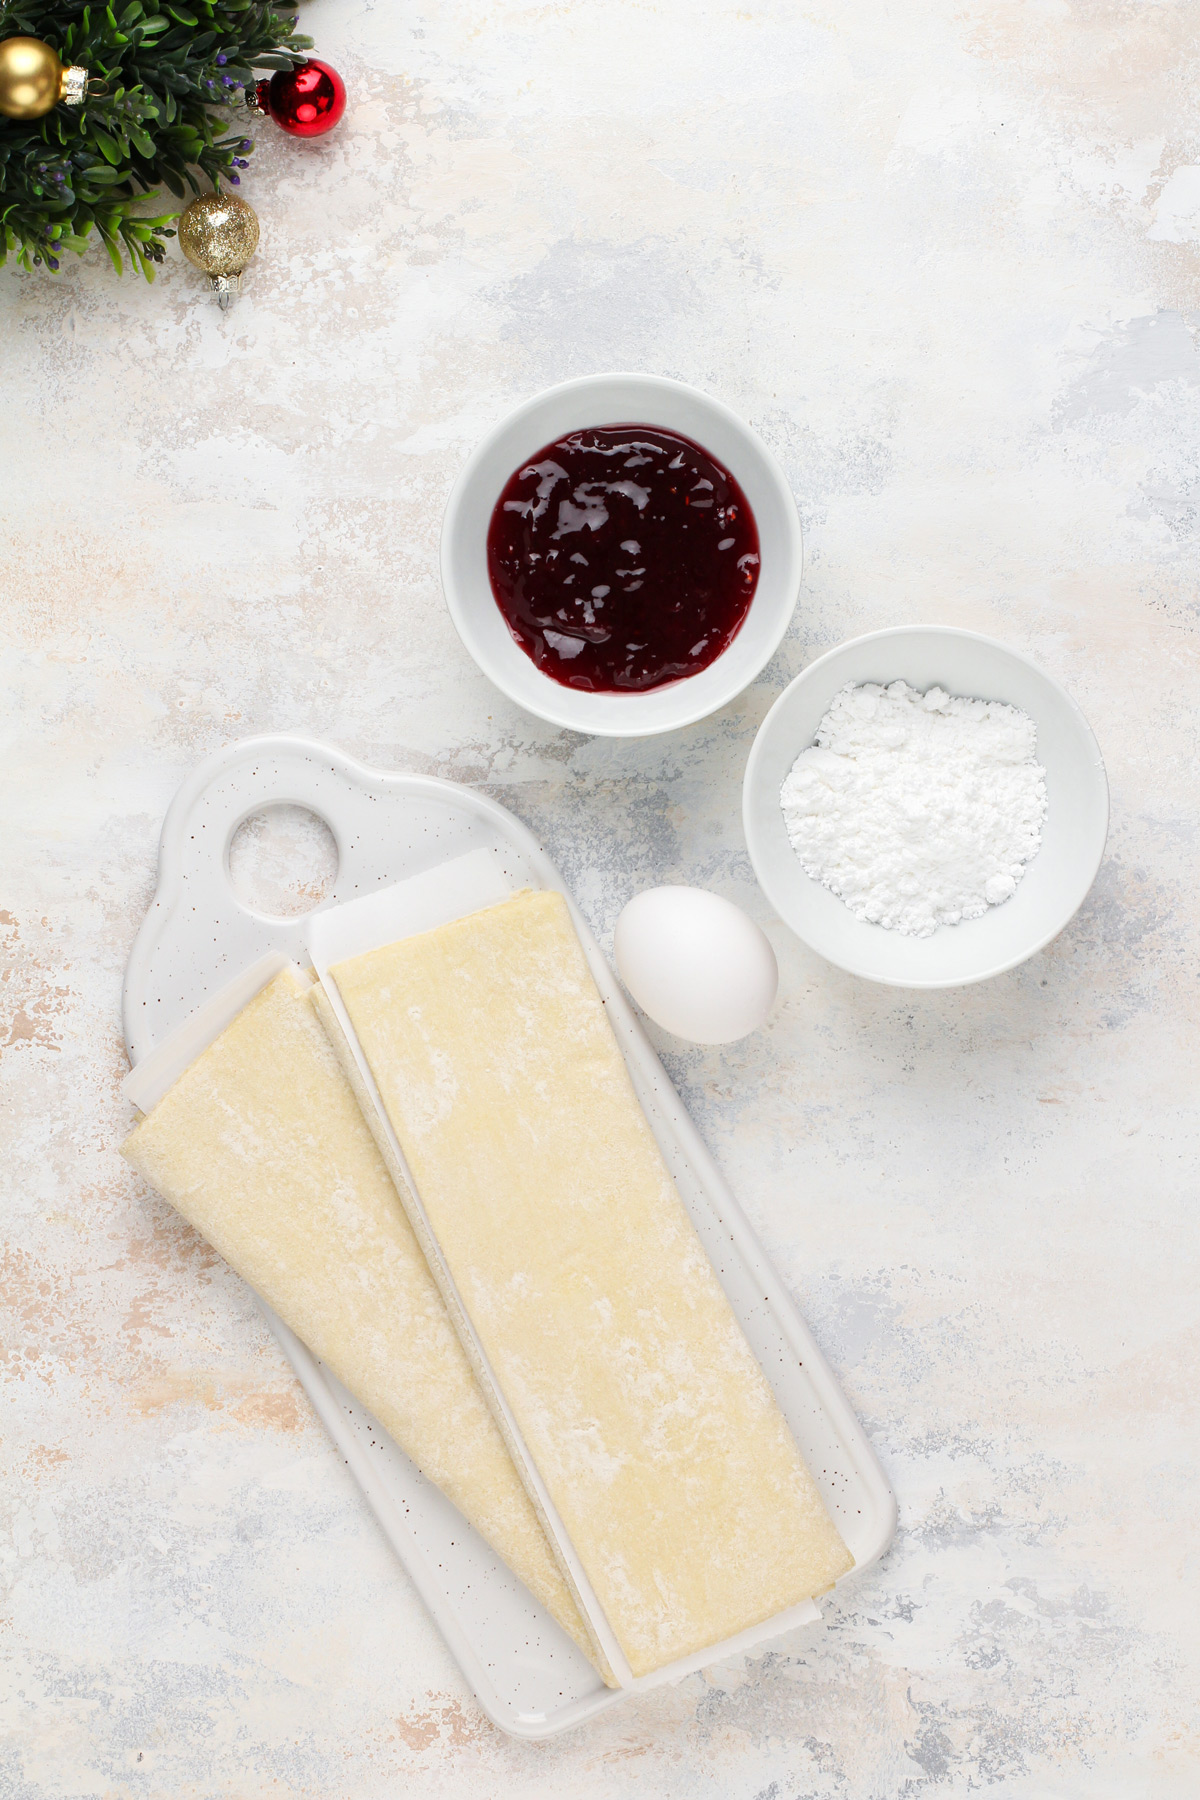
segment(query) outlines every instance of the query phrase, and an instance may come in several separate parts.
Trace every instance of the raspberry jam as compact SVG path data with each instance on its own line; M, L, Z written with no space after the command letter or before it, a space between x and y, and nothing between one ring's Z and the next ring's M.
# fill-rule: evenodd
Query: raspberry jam
M595 692L643 691L691 676L708 666L729 646L747 614L759 575L759 541L753 513L735 478L699 445L678 434L643 425L617 425L578 430L540 450L510 477L494 509L486 542L492 591L516 641L542 671L565 686Z

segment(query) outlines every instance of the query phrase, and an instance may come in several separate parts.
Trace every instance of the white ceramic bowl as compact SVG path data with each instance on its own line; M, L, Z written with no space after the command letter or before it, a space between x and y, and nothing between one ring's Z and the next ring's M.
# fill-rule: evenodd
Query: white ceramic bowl
M684 384L653 375L621 373L588 376L563 383L527 401L498 424L474 451L451 492L443 525L441 559L443 588L451 617L469 653L498 688L523 708L557 725L599 736L636 737L662 733L699 720L728 703L755 678L778 647L794 611L802 573L802 537L794 500L782 470L761 438L725 405ZM677 431L703 446L734 475L751 505L760 538L760 576L748 614L732 643L710 666L692 677L642 693L589 693L567 688L539 670L514 639L492 594L486 563L486 539L494 506L509 477L533 453L566 433L583 427L635 423Z
M913 988L938 988L979 982L1018 965L1053 939L1074 916L1093 883L1104 850L1108 824L1108 787L1099 747L1083 715L1064 689L1027 659L998 642L966 630L933 626L913 626L881 631L846 642L813 662L778 698L756 736L744 777L743 816L750 856L760 884L779 915L806 944L839 968L884 984ZM917 939L858 920L838 898L804 873L788 839L779 799L781 784L800 752L812 744L818 725L836 693L846 684L898 680L923 691L938 683L951 694L1003 701L1023 709L1037 724L1037 757L1046 770L1048 808L1041 846L1011 900L989 908L985 916Z

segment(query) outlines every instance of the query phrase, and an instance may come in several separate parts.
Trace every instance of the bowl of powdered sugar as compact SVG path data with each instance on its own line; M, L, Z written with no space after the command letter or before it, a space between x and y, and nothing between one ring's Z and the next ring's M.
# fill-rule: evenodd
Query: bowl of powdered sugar
M1080 710L1060 686L1031 662L992 639L954 628L914 625L851 640L813 662L781 695L758 732L744 779L744 819L750 854L761 885L782 918L812 949L851 973L896 986L939 987L977 982L1013 967L1047 944L1073 917L1095 878L1107 835L1108 789L1099 748Z

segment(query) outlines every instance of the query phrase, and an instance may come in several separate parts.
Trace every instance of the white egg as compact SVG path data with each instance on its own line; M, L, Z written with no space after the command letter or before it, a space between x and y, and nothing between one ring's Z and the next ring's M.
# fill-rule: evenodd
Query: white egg
M700 1044L720 1044L739 1040L763 1024L774 1002L778 984L777 964L771 944L758 926L734 903L702 889L666 885L637 895L624 909L617 922L614 947L618 974L634 1000L653 1021L677 1037Z

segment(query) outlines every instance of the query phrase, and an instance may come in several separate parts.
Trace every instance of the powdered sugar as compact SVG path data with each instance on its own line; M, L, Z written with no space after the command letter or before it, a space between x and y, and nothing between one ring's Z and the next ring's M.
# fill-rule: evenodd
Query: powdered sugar
M1030 716L1008 704L951 696L936 686L923 695L899 680L887 686L847 684L837 695L817 730L815 745L800 755L783 782L780 798L789 837L805 872L842 898L854 916L915 937L931 936L937 927L982 917L990 906L1010 899L1039 847L1046 810L1045 772L1036 759L1036 727Z

